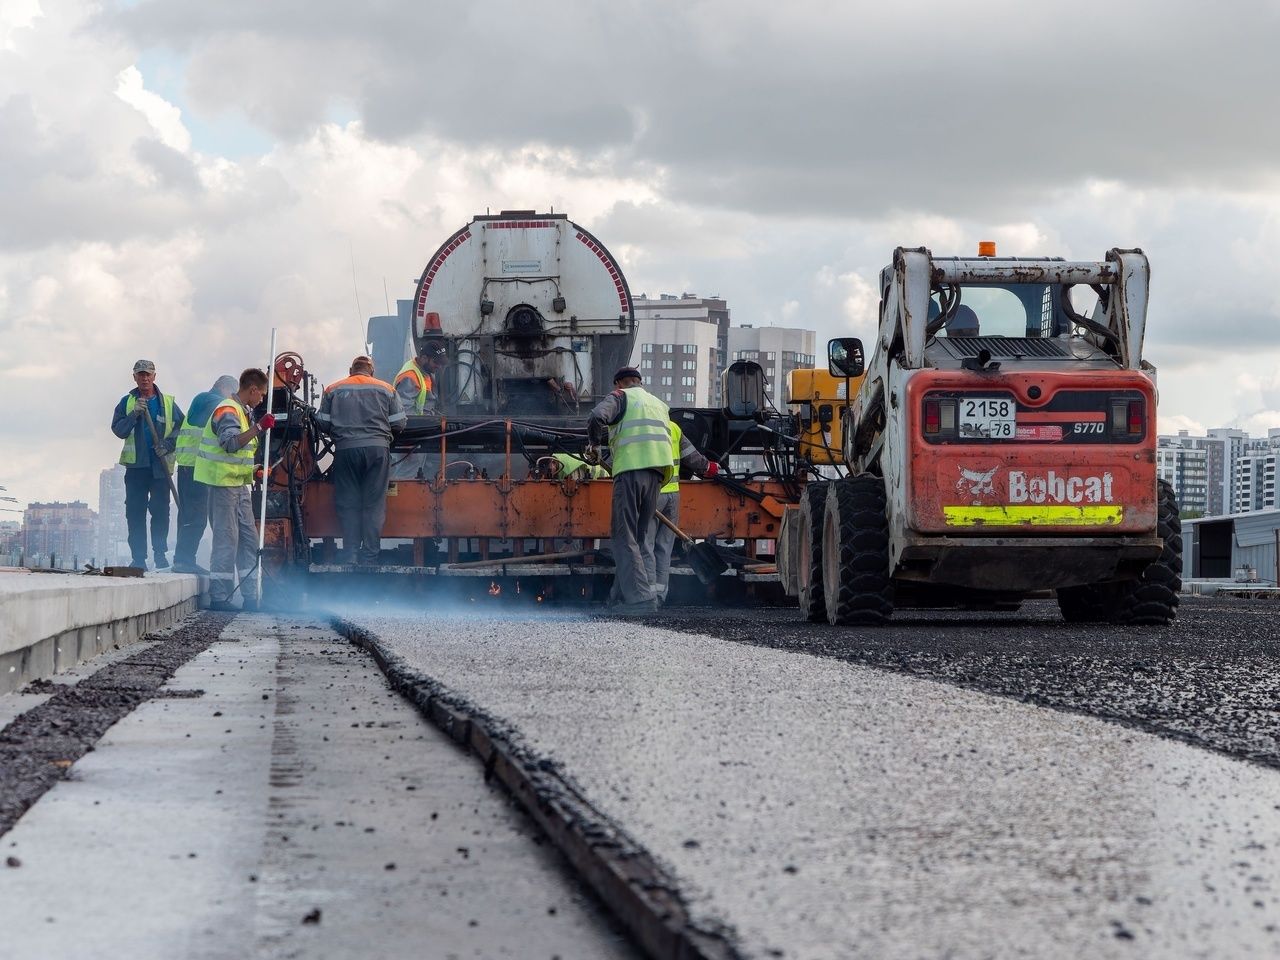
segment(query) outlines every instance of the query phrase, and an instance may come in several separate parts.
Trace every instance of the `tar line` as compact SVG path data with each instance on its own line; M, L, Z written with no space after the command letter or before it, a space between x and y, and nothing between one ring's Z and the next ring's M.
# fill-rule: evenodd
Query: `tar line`
M206 613L149 638L162 637L163 641L103 668L70 687L39 680L28 687L57 690L50 699L18 716L0 731L0 837L7 833L31 806L68 773L76 761L89 752L108 729L147 700L166 697L199 696L202 691L167 691L161 689L178 669L214 643L234 615Z

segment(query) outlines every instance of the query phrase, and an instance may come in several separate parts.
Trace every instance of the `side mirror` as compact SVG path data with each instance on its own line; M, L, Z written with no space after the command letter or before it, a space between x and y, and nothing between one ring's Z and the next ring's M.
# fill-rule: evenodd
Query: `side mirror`
M829 371L833 376L854 378L863 375L865 367L863 344L859 338L847 337L828 340L828 361Z

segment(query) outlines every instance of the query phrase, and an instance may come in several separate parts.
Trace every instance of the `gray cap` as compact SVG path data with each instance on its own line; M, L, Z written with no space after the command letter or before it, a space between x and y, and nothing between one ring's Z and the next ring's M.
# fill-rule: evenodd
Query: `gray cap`
M239 390L239 383L238 378L228 375L223 375L218 378L211 389L211 392L217 393L225 398L229 398Z
M147 372L154 373L156 369L155 365L152 361L144 359L138 359L133 366L133 371L135 374L141 372Z

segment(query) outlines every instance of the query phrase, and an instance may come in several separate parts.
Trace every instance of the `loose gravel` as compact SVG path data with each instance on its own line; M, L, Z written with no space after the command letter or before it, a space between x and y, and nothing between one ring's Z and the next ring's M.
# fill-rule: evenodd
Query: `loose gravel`
M75 761L91 750L106 730L145 701L164 696L186 695L198 696L200 691L168 692L159 690L177 670L216 640L233 615L205 613L151 637L161 641L103 668L71 686L40 680L27 687L34 692L54 693L50 699L15 718L0 731L0 836L4 835L37 800L70 770Z
M1273 767L1280 767L1280 602L1184 597L1177 620L1166 628L1066 624L1052 601L1029 602L1016 614L944 611L901 611L888 626L877 628L839 628L805 622L794 609L670 608L644 622L676 631L714 636L729 641L819 655L941 681L1042 706L1098 717Z

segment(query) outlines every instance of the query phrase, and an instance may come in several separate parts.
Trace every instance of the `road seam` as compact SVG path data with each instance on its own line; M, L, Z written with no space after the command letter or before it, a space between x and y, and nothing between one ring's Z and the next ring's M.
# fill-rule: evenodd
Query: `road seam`
M658 960L743 960L733 931L725 927L710 929L694 924L675 877L556 770L555 762L512 743L497 721L443 685L411 668L373 635L347 619L333 617L333 629L370 654L395 690L412 702L427 719L465 748L483 764L487 779L495 779L526 809L597 897L610 909L646 953Z

